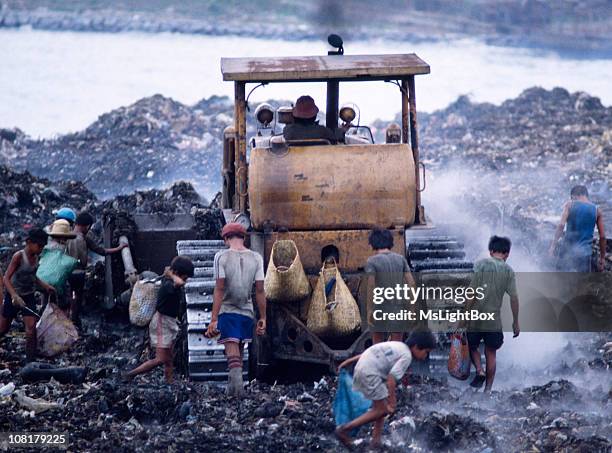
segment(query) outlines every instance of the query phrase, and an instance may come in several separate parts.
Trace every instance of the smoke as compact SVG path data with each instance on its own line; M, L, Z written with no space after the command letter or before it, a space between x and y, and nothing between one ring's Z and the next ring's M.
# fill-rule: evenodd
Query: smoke
M446 165L449 169L438 169L428 172L426 189L423 193L423 202L428 220L434 224L448 229L464 241L467 259L474 261L488 256L487 244L491 235L508 236L513 243L508 263L518 273L551 271L546 252L552 238L553 230L569 188L568 183L562 176L552 176L549 171L536 170L499 172L494 170L472 169L463 164L454 162ZM514 339L511 332L506 332L504 344L498 352L498 374L496 378L496 388L512 388L540 384L559 378L559 365L584 358L585 351L571 348L573 342L592 339L593 334L586 334L579 337L557 332L524 332ZM507 297L502 310L502 319L513 319ZM523 317L528 315L528 307L523 306ZM519 298L521 298L521 288L519 283Z

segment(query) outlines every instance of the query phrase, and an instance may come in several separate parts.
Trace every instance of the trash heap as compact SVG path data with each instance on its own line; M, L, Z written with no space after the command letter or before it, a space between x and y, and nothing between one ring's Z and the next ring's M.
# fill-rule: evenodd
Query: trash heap
M210 202L199 195L192 184L182 181L177 182L166 189L155 189L135 192L130 195L124 195L101 202L83 183L75 181L54 181L36 177L27 172L20 173L0 165L0 266L5 269L11 254L24 242L26 230L34 226L41 227L51 224L54 219L55 212L61 207L70 207L77 211L88 210L100 220L104 215L130 218L133 213L156 214L163 218L171 219L176 213L190 213L194 216L198 234L203 238L218 238L222 225L218 195Z
M105 114L83 131L65 135L53 139L33 140L18 131L7 130L5 135L14 134L14 140L2 140L0 159L9 163L15 169L21 171L27 170L36 176L80 180L99 198L108 198L120 194L128 194L136 190L167 187L177 180L188 180L197 181L199 191L214 193L221 187L221 142L223 129L231 122L232 106L227 99L214 96L190 107L160 95L155 95L141 100L127 107L122 107Z
M228 399L217 383L191 383L179 377L173 385L165 385L161 368L125 384L119 379L120 373L135 367L149 352L145 344L145 330L108 321L100 314L86 319L86 332L75 348L54 361L55 366L87 367L87 375L73 383L62 384L54 380L33 381L20 374L21 356L15 353L23 348L23 337L14 335L4 340L0 370L0 428L4 431L67 431L70 435L71 450L149 451L160 449L176 451L195 451L205 444L214 446L215 451L338 451L341 447L333 436L334 424L331 405L335 392L334 378L328 377L312 382L274 384L254 381L247 385L247 398ZM612 402L609 384L609 370L594 370L590 380L599 383L586 382L584 374L566 378L558 376L540 385L495 391L491 396L473 392L465 383L413 376L410 387L399 386L397 410L386 422L382 452L473 451L482 453L536 451L608 451L612 446L612 428L607 415ZM356 436L357 451L367 451L370 432L362 428Z
M507 100L499 106L486 103L473 103L464 95L445 109L423 117L420 121L421 154L425 162L434 172L447 169L471 170L470 174L486 177L488 190L478 190L475 180L470 180L469 191L479 198L488 197L490 202L492 192L513 208L519 207L525 215L540 220L559 215L560 206L568 197L571 186L581 184L589 186L595 201L607 204L612 193L612 108L603 106L599 99L582 92L570 93L561 87L548 90L530 87L514 99ZM611 213L612 205L605 208Z

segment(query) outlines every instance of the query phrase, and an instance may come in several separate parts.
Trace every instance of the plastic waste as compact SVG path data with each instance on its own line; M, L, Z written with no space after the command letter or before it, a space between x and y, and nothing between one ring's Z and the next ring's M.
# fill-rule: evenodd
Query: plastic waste
M57 403L50 402L42 399L37 399L26 396L22 390L17 390L14 395L15 400L22 406L31 411L37 414L50 410L62 407Z
M47 357L51 357L67 350L78 340L78 333L74 325L60 309L52 303L48 303L40 319L37 324L37 346L40 354Z
M9 396L14 392L15 388L15 384L12 382L9 383L1 387L0 388L0 397L5 397Z
M365 396L352 388L353 381L353 377L348 371L341 369L338 377L338 381L336 393L333 403L333 410L335 421L337 426L344 424L354 419L367 412L371 405L371 401L365 398ZM358 430L352 430L351 435L356 435Z
M457 332L452 334L449 355L447 367L450 375L455 378L460 380L464 380L468 378L470 373L470 359L469 348L466 336L464 332L462 333Z

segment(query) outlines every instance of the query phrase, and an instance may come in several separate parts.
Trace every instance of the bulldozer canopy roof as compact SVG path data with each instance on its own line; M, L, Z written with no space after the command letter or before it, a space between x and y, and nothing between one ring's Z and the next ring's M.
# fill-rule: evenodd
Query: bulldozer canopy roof
M430 73L430 67L413 52L412 54L362 55L331 55L317 56L262 58L221 58L221 69L224 81L261 82L321 81L333 79L342 80L377 80L402 79L412 75Z

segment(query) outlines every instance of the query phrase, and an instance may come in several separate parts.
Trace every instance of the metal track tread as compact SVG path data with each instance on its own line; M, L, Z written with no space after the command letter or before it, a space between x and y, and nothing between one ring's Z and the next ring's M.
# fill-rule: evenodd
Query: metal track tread
M472 271L473 263L465 258L464 243L454 236L448 234L448 231L443 227L430 230L406 230L405 236L408 255L414 272L437 273L441 274L446 273L452 274L461 273L468 273Z
M215 285L213 267L214 254L226 247L223 240L186 240L178 241L176 245L178 254L190 257L194 263L194 278L190 279L185 286L185 295L187 310L188 369L190 379L199 381L206 380L223 380L227 379L228 374L223 345L218 344L215 339L206 338L204 334L210 322L213 302L213 294ZM243 356L243 367L245 378L248 374L248 350L245 345Z

